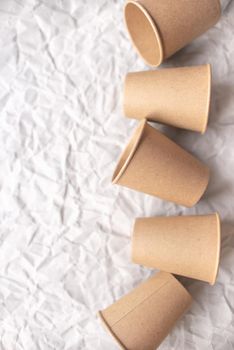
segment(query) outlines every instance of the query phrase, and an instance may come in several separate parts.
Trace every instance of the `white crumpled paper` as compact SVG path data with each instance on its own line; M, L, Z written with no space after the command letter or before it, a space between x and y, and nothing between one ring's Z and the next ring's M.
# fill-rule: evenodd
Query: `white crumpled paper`
M117 346L101 326L96 316L97 311L112 303L152 274L151 270L132 264L130 260L130 240L133 221L138 216L197 214L219 211L223 221L223 237L221 266L217 284L213 287L201 282L184 280L195 300L193 307L177 325L161 346L160 350L229 350L234 348L234 227L234 49L234 2L223 1L223 6L227 5L219 24L167 61L164 67L194 65L210 62L213 67L213 92L209 128L205 135L168 128L163 128L172 138L210 166L212 173L210 185L203 199L191 210L111 184L111 178L118 157L136 125L136 121L124 118L122 110L122 85L125 74L129 71L148 69L132 48L123 23L123 0L90 0L0 0L0 108L1 112L0 133L0 204L0 349L9 350L81 350L115 350Z

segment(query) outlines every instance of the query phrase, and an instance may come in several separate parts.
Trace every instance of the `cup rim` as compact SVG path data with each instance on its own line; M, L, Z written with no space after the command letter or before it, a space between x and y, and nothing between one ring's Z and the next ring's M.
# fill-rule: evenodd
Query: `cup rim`
M124 11L124 17L125 25L129 34L132 43L135 49L139 55L144 61L147 64L153 67L158 67L162 62L164 58L164 51L161 37L160 32L155 22L149 13L144 6L137 1L133 0L127 0L125 4ZM139 49L134 40L128 25L128 22L126 18L126 12L127 8L130 4L135 6L140 10L147 20L151 27L155 36L156 43L158 47L159 51L159 60L156 62L150 62Z
M98 311L97 315L100 319L102 323L106 329L113 338L118 344L122 350L128 350L123 344L120 340L115 334L112 330L108 323L106 321L103 315L102 311Z
M212 69L211 64L207 64L205 65L208 69L208 73L207 71L208 77L207 85L208 84L207 90L208 92L207 97L207 101L206 112L203 126L201 132L202 136L206 131L207 127L209 118L211 102L211 95L212 77Z
M217 216L216 217L217 223L217 233L216 231L217 245L216 258L215 267L214 271L213 276L210 282L210 285L214 285L216 281L218 273L220 260L221 250L221 222L219 214L216 211L213 215Z
M139 122L139 124L127 145L124 149L120 156L113 174L112 179L112 183L115 185L124 173L128 166L135 153L138 146L141 140L144 131L147 124L147 121L148 120L144 119Z
M218 22L222 14L222 10L221 1L220 0L216 0L217 6L218 7L217 10L217 17L216 24Z

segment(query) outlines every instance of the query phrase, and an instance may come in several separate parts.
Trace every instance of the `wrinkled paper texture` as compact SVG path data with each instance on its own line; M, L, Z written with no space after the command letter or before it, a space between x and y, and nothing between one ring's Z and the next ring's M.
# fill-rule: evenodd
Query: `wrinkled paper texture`
M130 239L134 218L138 216L200 214L219 211L223 221L222 256L217 284L213 288L204 282L183 280L195 299L192 308L177 325L161 346L160 350L229 350L234 348L234 227L234 41L234 1L223 1L223 16L217 25L166 62L163 67L195 65L211 62L213 69L213 91L209 127L205 135L164 127L167 134L210 166L212 172L211 181L204 197L194 208L188 209L111 184L111 178L118 157L136 125L136 121L124 118L122 110L122 87L126 72L148 69L132 48L123 23L123 0L38 0L0 0L0 108L1 112L0 133L0 204L0 350L61 350L113 350L118 348L97 319L96 312L112 303L152 274L153 270L134 265L130 262Z

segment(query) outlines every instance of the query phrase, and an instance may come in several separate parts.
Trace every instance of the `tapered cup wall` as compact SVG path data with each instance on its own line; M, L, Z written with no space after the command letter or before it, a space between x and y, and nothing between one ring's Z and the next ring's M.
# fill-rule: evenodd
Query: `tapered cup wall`
M126 116L130 118L141 119L145 118L151 121L154 121L185 129L196 131L201 133L205 132L207 125L209 112L211 89L211 68L209 64L193 67L173 68L150 71L137 72L127 74L125 81L124 94L124 112Z
M112 179L113 183L128 187L135 190L159 197L159 198L177 203L185 206L190 207L196 204L203 194L207 186L209 179L209 169L198 160L164 135L149 125L148 125L145 120L141 121L128 145L121 156Z
M156 66L160 65L164 59L168 58L191 41L205 32L219 20L221 13L221 8L219 0L141 0L137 1L131 0L126 2L125 9L125 22L132 41L136 49L140 55L149 65Z
M132 249L132 258L133 262L165 271L208 282L214 285L216 278L219 264L220 248L220 222L218 214L210 214L212 215L196 216L162 217L148 218L142 218L136 219L133 236Z
M140 350L144 349L151 350L155 350L168 334L176 322L191 305L192 299L190 295L184 287L170 274L164 272L160 272L142 284L127 295L106 309L98 313L105 325L122 349L129 350Z

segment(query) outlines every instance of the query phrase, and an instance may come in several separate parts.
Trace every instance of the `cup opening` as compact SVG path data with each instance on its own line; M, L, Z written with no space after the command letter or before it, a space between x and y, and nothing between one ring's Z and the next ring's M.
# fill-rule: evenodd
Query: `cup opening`
M163 51L162 44L159 32L154 22L154 21L144 7L136 1L128 1L125 7L125 20L128 31L131 39L138 53L148 64L152 66L156 66L160 65L163 59Z
M127 146L121 155L119 160L118 162L112 178L112 183L117 183L120 178L123 174L126 169L136 150L140 141L143 132L146 124L146 120L145 119L140 122L131 139Z

